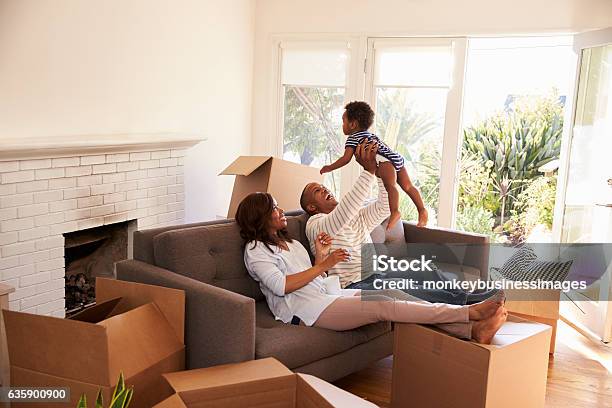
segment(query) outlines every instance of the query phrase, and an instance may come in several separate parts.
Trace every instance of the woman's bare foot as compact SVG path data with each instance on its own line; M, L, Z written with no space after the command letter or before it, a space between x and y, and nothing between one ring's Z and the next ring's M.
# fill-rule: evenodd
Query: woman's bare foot
M390 230L395 224L401 220L401 215L400 211L396 210L397 211L392 211L390 215L387 227L387 230Z
M481 344L490 344L493 338L496 333L506 320L508 313L504 307L499 307L494 315L486 319L473 322L472 331L472 339Z
M503 306L502 298L496 296L492 296L492 297L482 302L475 304L469 306L469 320L483 320L488 318L495 314L499 308Z

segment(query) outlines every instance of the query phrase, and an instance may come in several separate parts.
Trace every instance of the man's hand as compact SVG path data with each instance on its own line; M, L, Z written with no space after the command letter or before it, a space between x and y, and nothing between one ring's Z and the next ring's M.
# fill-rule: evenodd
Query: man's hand
M317 236L315 240L315 252L316 256L322 259L328 256L330 251L332 242L332 238L325 232L320 232Z
M328 173L332 171L329 165L327 165L323 166L320 170L320 174L323 174Z
M378 143L374 141L371 142L359 144L355 150L355 156L356 160L364 169L372 174L376 174L377 166L376 159L375 159L378 149Z

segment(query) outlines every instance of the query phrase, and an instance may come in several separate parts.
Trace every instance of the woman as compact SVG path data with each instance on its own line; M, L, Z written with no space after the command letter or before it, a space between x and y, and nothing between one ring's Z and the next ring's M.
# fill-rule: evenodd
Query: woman
M381 321L433 324L458 323L470 329L468 335L460 337L472 338L480 343L488 344L506 319L507 313L500 300L492 299L473 305L465 306L402 300L403 291L386 291L380 294L363 293L359 290L342 290L340 295L329 294L323 283L323 277L326 271L338 263L347 260L350 255L342 249L330 251L331 239L324 231L318 235L315 247L315 265L313 266L306 250L299 241L291 239L286 229L287 223L283 210L278 207L273 197L267 193L252 193L241 202L237 210L236 220L241 230L241 236L246 241L244 259L249 274L258 282L270 309L277 319L287 323L301 320L305 325L341 331Z

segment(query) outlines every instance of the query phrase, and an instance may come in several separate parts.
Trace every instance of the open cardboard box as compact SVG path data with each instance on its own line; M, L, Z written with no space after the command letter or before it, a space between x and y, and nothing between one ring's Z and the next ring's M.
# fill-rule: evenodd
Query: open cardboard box
M248 194L255 192L268 192L274 196L279 206L286 211L300 209L300 199L303 188L310 182L322 182L323 176L319 174L319 168L302 165L270 156L240 156L224 170L219 175L236 175L227 217L234 218L239 204Z
M555 350L557 325L560 314L560 291L549 289L511 289L505 290L506 298L505 308L514 315L551 326L552 331L549 349L549 353L553 354Z
M184 369L184 325L185 293L180 290L103 278L96 278L96 305L69 319L51 317L13 311L3 310L6 327L12 387L70 387L70 403L44 403L44 407L75 407L81 394L85 393L89 402L95 401L98 389L102 390L105 404L109 403L120 372L124 374L126 385L135 387L131 407L150 407L173 393L161 374ZM41 403L20 403L19 407L42 407Z
M336 387L316 377L303 374L295 374L274 358L268 358L238 363L166 374L163 375L176 393L160 403L154 408L240 408L248 406L285 408L329 408L338 407L375 408L375 405Z
M394 354L391 403L393 407L446 408L544 408L551 330L549 326L510 315L507 321L497 333L490 346L458 339L431 327L415 324L395 324Z

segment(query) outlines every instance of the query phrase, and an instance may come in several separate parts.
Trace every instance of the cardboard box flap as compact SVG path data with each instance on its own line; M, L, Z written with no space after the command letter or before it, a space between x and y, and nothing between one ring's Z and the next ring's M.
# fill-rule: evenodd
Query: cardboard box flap
M98 277L96 280L96 298L98 302L102 302L119 297L123 298L112 312L115 315L151 302L155 303L170 325L173 329L181 343L184 343L185 299L185 292L181 290L152 285L145 284Z
M277 406L278 401L283 401L284 406L294 406L296 391L296 377L290 370L273 358L249 361L241 363L230 364L167 374L163 375L171 386L179 395L187 406L194 404L198 406L225 407L261 406Z
M266 359L254 360L241 363L222 365L174 373L168 373L163 375L171 386L177 392L184 392L192 390L199 390L253 381L290 376L294 374L277 360L273 358L264 358Z
M296 399L298 408L318 408L322 407L326 408L341 407L370 408L376 408L377 406L359 397L341 389L319 378L310 375L297 373L297 394Z
M72 320L85 322L92 323L97 323L105 319L109 316L113 314L113 311L119 302L120 302L121 298L115 298L110 300L103 302L87 308L69 317Z
M323 176L319 174L319 169L314 167L307 166L283 160L273 159L268 187L268 191L273 192L274 197L277 201L278 205L286 211L298 210L301 209L299 202L304 187L311 182L323 183Z
M173 395L162 401L154 406L154 408L187 408L187 407L182 400L178 394L173 394Z
M113 316L96 324L106 328L108 352L109 356L109 381L114 381L122 370L125 377L130 377L174 353L178 352L184 348L183 342L177 337L175 332L159 309L157 305L152 302L121 314Z
M55 376L78 380L86 383L109 385L108 352L105 327L90 323L13 311L3 310L10 361L11 365ZM41 347L41 339L44 339L44 347ZM83 352L74 352L84 348ZM53 354L47 351L53 349Z
M240 156L218 175L238 175L247 176L249 175L269 160L272 159L272 156Z

